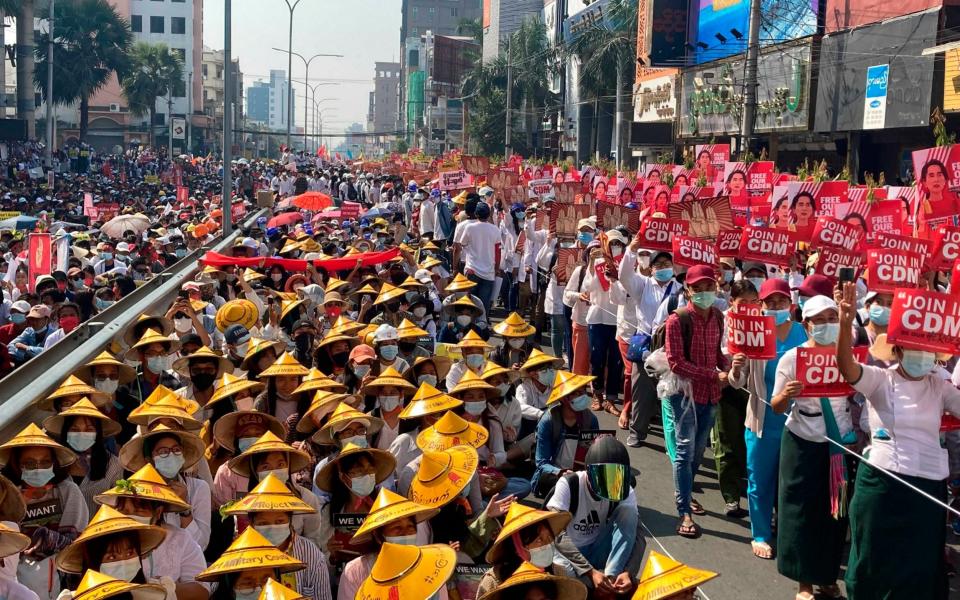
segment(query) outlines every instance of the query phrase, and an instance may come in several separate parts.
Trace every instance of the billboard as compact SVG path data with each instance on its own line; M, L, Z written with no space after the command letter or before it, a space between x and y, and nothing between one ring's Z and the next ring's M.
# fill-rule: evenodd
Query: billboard
M960 49L955 49L944 52L944 81L943 85L944 89L943 108L944 112L960 112Z
M635 84L634 101L634 121L644 123L673 121L676 114L677 103L675 86L676 76L676 71L672 69L664 69L664 75L649 75Z
M749 14L750 0L697 0L692 9L690 33L691 37L690 43L696 47L693 58L696 64L720 59L744 52L749 24ZM762 45L776 44L812 35L817 32L819 0L761 0L762 21L760 38Z
M950 4L941 0L898 0L894 2L887 0L825 0L825 33L830 33L861 26Z

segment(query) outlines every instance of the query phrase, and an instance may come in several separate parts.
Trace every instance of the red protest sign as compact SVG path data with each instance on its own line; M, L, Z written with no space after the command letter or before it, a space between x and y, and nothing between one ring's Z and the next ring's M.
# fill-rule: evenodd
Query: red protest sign
M815 347L799 346L796 352L796 378L803 386L800 397L838 397L850 395L855 391L842 377L837 366L836 347ZM856 347L853 353L859 362L866 362L867 347Z
M960 261L957 261L951 270L951 278L950 289L953 294L957 294L960 289Z
M716 267L718 264L718 255L714 244L698 238L694 238L687 236L673 236L672 249L674 263L687 266L694 266L704 264Z
M359 218L361 208L361 204L347 201L344 201L341 206L340 211L340 215L342 219L355 219Z
M557 284L563 286L568 282L573 272L580 263L578 259L581 250L574 247L572 248L558 248L557 253L557 260L553 272L556 278Z
M931 255L931 249L932 245L930 240L913 237L878 233L874 238L873 243L871 247L881 249L889 249L915 253L924 257L925 259Z
M592 207L588 205L560 205L552 202L549 213L549 230L555 233L558 238L565 239L571 239L576 238L578 231L577 225L580 220L590 216Z
M897 288L913 288L918 287L923 268L924 258L918 254L896 250L889 250L869 249L867 255L867 275L871 290L881 292L893 292Z
M839 279L839 269L847 267L852 267L858 272L862 264L863 254L856 251L848 252L848 251L835 248L825 247L819 253L815 269L815 273L825 276L835 281Z
M912 349L953 354L960 353L960 298L939 292L917 289L897 289L894 295L887 335L889 343Z
M52 263L52 241L50 233L28 234L28 279L30 292L33 292L36 280L42 275L46 275L51 273Z
M189 196L189 191L187 187L182 185L176 187L176 201L182 205L188 202Z
M630 232L634 234L641 228L640 218L641 210L629 208L612 203L601 201L596 202L597 226L603 229L611 229L624 224ZM667 245L671 246L668 240Z
M532 197L542 198L554 192L554 181L550 178L543 178L541 179L532 180L527 183L531 198Z
M485 176L489 169L489 160L487 157L477 156L471 156L465 155L460 158L465 171L470 175L479 176Z
M646 219L641 223L640 232L642 240L641 247L646 249L673 252L673 238L679 236L688 236L689 223L685 221L679 221L663 218L651 218Z
M463 189L471 187L472 183L472 177L466 173L463 169L455 171L440 172L440 189L445 191Z
M717 245L718 255L721 257L736 257L739 255L742 232L740 229L725 229L718 232Z
M795 242L790 232L767 228L747 226L743 230L741 237L739 257L743 260L754 261L782 266L789 265L791 258L795 251Z
M811 241L811 248L816 249L831 247L851 251L857 248L864 233L861 227L827 216L822 216L817 219Z
M747 358L761 360L774 359L776 355L775 321L773 317L732 310L727 313L727 351L731 354L745 354Z
M933 248L931 260L931 265L937 267L952 264L960 257L960 227L942 225L936 228L933 237Z

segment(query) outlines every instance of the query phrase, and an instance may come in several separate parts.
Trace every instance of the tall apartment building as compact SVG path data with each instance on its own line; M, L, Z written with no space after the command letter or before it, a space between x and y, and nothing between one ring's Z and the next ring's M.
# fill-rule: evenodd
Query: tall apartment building
M533 18L542 18L545 4L543 0L485 0L483 28L484 28L482 57L486 61L493 60L498 56L500 49L500 43L518 29L525 20Z
M258 80L251 86L247 88L247 104L246 115L248 120L265 126L273 130L286 130L288 115L288 95L286 70L271 70L269 81ZM294 112L296 104L294 97Z
M214 147L219 148L222 143L222 132L224 113L224 80L225 68L223 51L204 47L201 68L201 76L203 95L203 110L205 114L213 119L212 128L207 131L207 142ZM239 130L243 121L243 76L240 70L238 57L232 59L234 88L233 97L234 106L233 119L234 128Z

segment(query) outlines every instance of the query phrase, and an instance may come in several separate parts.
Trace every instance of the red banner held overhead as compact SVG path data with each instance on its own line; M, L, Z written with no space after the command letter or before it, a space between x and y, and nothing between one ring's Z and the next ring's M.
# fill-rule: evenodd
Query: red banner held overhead
M608 202L598 201L596 204L597 226L603 229L612 229L621 225L626 226L628 230L634 235L642 226L640 219L641 209L629 208Z
M720 257L735 257L739 256L742 233L741 229L723 229L718 233L717 244L718 253Z
M360 217L361 206L359 203L344 201L340 208L340 215L342 219L356 219Z
M210 251L205 254L200 260L202 264L216 267L233 265L238 267L267 268L276 265L286 270L301 272L306 270L307 261L303 260L268 257L242 258L224 255ZM354 269L359 261L364 266L379 266L398 256L400 252L397 248L381 252L369 252L331 259L310 261L317 267L322 267L329 271L338 271Z
M651 217L643 220L640 227L640 233L642 240L641 248L669 252L673 252L673 237L688 236L689 223L685 221L680 221L664 218L655 218Z
M740 246L740 258L749 261L754 261L781 266L788 266L795 251L795 242L790 232L760 227L747 226L743 229Z
M932 246L930 240L907 236L894 235L878 233L873 240L872 248L897 250L905 252L910 252L918 254L922 256L926 259L931 256Z
M830 217L822 216L817 219L811 241L811 248L816 249L831 247L852 252L857 248L864 234L863 229L855 225Z
M934 230L933 239L933 249L930 264L935 268L941 268L954 263L960 256L960 227L941 225Z
M674 236L672 243L673 262L679 265L692 266L704 264L716 267L719 265L718 257L715 245L712 243L698 238L694 238L687 236Z
M867 255L867 273L870 291L887 292L891 293L897 288L914 288L919 286L920 278L923 271L923 257L918 254L894 250L887 250L869 249Z
M775 321L773 317L760 315L758 311L747 311L730 310L727 314L727 338L726 343L728 354L744 354L748 359L765 360L776 358Z
M897 289L894 295L887 335L888 342L906 348L932 352L955 354L960 353L960 298L944 293L918 289Z
M796 352L796 378L803 386L800 397L837 397L848 396L854 392L853 388L842 377L838 367L835 347L815 347L799 346ZM855 358L861 363L866 361L867 347L856 347L854 351Z
M36 281L40 276L50 274L52 267L52 242L50 233L38 233L28 235L28 278L29 288L31 292L35 291L35 285Z
M862 265L863 254L855 251L851 252L835 248L826 247L820 250L815 268L815 273L825 276L835 281L839 280L839 269L846 267L851 267L858 271Z

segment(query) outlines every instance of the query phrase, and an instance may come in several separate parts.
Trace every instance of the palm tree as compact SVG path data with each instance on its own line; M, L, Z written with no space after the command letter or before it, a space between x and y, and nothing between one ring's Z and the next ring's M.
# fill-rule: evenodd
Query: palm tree
M546 25L538 18L525 20L512 35L508 45L515 89L519 90L522 101L522 112L525 122L526 144L528 150L535 150L534 133L546 115L547 106L555 102L555 95L550 90L550 79L556 71L555 53L546 36Z
M107 83L115 71L121 79L128 64L127 55L132 44L132 34L126 20L105 0L77 0L66 4L62 3L56 6L54 41L54 75L53 102L56 106L80 102L80 140L85 140L89 121L89 98ZM45 33L40 38L36 51L36 62L34 76L37 88L47 102L47 55L49 35Z
M138 116L149 115L150 131L150 142L153 147L155 135L154 127L156 112L156 102L158 98L171 94L183 83L183 64L180 58L164 44L153 44L138 42L133 47L129 57L130 63L121 83L131 111Z

